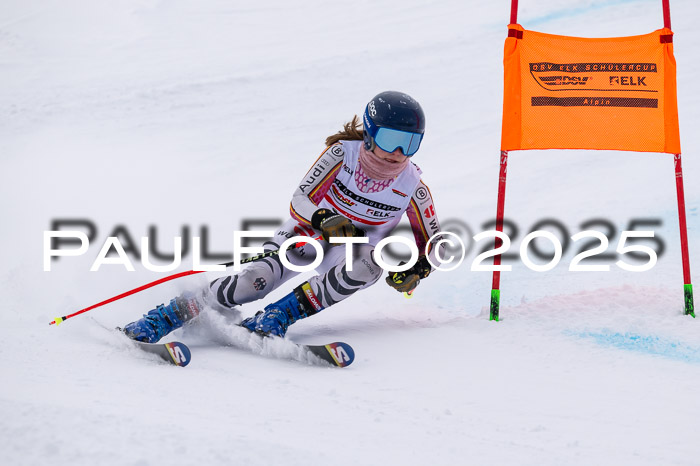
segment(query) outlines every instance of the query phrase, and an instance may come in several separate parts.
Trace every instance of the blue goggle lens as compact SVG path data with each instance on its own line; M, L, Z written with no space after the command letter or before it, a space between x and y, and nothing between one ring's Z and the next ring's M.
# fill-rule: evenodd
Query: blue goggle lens
M409 157L415 154L419 148L424 134L403 131L381 127L377 131L376 136L374 137L376 145L386 152L394 152L399 146L402 150L404 155Z

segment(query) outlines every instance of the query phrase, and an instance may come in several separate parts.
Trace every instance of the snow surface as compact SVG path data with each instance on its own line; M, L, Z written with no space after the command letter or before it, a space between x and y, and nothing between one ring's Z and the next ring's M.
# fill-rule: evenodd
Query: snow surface
M667 246L657 265L649 272L568 273L573 246L555 270L538 274L517 263L502 279L502 322L487 321L491 274L469 271L477 246L457 271L430 276L408 301L382 283L290 328L288 339L301 343L349 342L356 349L357 361L347 369L326 368L303 362L259 356L228 346L239 342L222 316L210 314L198 328L173 334L193 348L193 362L185 369L161 364L105 329L124 324L185 289L197 289L218 275L213 273L173 281L50 328L47 322L162 276L137 265L135 273L111 264L94 273L88 271L105 238L121 224L137 239L157 224L159 249L168 250L182 226L209 226L211 250L230 253L232 233L245 218L284 218L296 183L323 148L323 140L362 109L368 98L385 89L405 90L422 102L428 118L428 134L416 158L434 195L441 220L461 219L476 233L495 215L502 94L502 49L510 3L465 1L252 2L127 0L121 1L4 1L0 6L0 195L1 230L0 464L285 464L522 464L543 465L582 464L700 465L698 386L700 382L700 320L682 316L682 278L672 157L634 153L540 151L510 154L506 212L524 232L541 218L559 218L573 234L592 217L610 219L620 231L636 218L663 219L656 233ZM672 1L691 266L700 267L700 161L700 134L698 3L692 0ZM660 0L521 0L520 24L543 32L599 37L648 33L662 26ZM51 273L42 271L42 235L54 218L88 218L98 226L98 238L84 257L55 260ZM290 291L291 283L267 297L269 302ZM241 309L246 316L260 307L256 304ZM192 266L190 254L179 270Z

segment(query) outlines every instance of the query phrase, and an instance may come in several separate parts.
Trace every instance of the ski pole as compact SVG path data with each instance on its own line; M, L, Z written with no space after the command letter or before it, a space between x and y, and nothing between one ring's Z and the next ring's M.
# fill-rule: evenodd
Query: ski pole
M123 293L73 313L65 316L55 318L49 325L57 325L68 319L81 314L139 292L166 282L185 276L192 275L204 272L191 270L171 275L154 281ZM240 264L248 263L280 254L280 249L269 251L241 260ZM297 242L288 247L284 252L303 246L307 242ZM233 261L218 265L228 267L234 265Z

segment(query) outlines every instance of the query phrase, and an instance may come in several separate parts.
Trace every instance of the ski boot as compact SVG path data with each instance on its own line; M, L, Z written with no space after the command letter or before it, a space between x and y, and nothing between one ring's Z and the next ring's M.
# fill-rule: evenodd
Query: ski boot
M150 311L142 318L125 326L123 330L126 335L132 339L148 343L156 343L163 337L174 330L179 328L199 314L201 310L201 305L193 295L184 294L171 300L168 305L161 304L154 309Z
M253 316L245 319L239 324L252 332L255 332L264 336L275 336L284 337L289 326L298 320L302 319L315 314L324 309L308 282L305 283L294 289L293 292L274 303L270 304L265 307L263 311L259 311Z

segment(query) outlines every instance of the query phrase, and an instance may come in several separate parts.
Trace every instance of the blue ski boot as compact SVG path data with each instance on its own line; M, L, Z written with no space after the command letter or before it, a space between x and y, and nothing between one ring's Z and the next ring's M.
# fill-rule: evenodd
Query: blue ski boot
M176 298L172 299L168 305L161 304L154 309L148 312L143 318L128 324L123 329L125 334L132 339L148 343L156 343L163 337L174 330L183 326L186 322L191 320L200 313L201 307L193 295L184 294Z
M289 326L298 320L302 319L315 314L324 309L308 282L305 283L296 288L292 292L278 301L265 307L263 311L258 311L254 316L244 319L240 324L249 330L265 336L273 335L275 336L284 337Z

